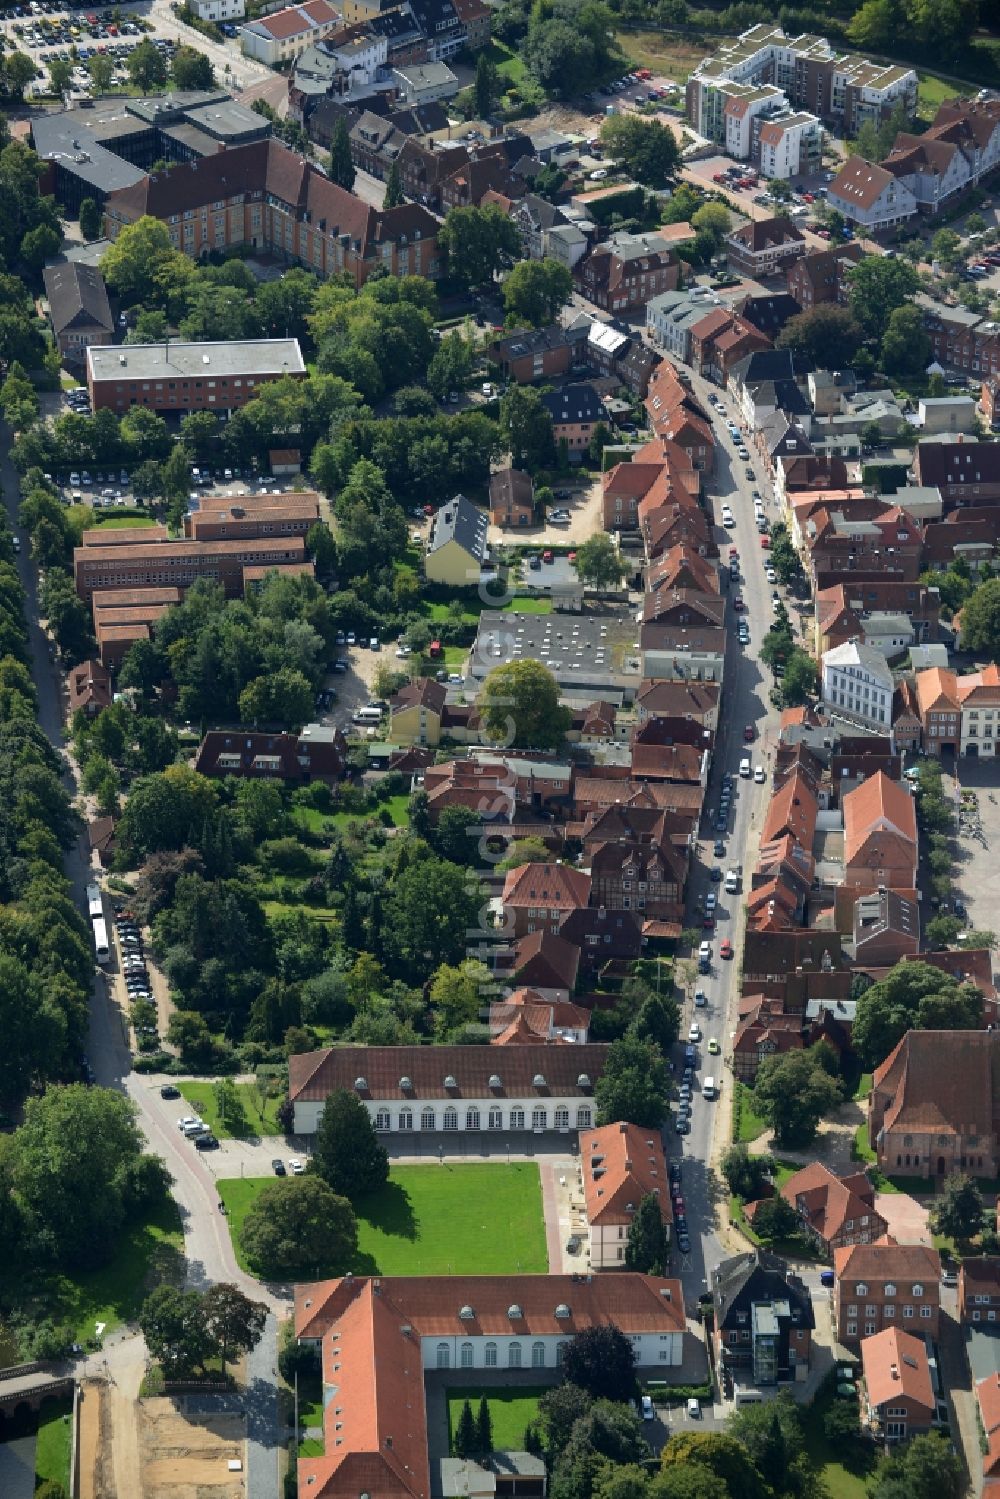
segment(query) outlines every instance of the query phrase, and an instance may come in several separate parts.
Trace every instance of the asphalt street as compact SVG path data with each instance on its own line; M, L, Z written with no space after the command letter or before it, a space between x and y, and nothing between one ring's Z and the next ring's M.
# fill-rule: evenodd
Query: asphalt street
M702 828L689 882L688 925L696 925L695 900L712 889L718 894L719 906L715 932L704 932L712 947L711 972L696 982L706 995L707 1007L697 1010L687 1001L674 1069L678 1078L683 1067L683 1043L690 1023L697 1018L703 1038L698 1047L690 1135L668 1135L668 1156L680 1159L692 1252L675 1258L689 1308L706 1289L710 1273L726 1253L717 1233L718 1214L725 1209L725 1194L711 1165L728 1143L732 1102L731 1033L736 1027L745 896L770 787L780 714L770 704L771 673L759 662L759 648L773 617L770 586L764 574L768 552L762 548L754 519L751 490L759 489L772 524L778 517L770 483L752 447L750 460L739 459L725 424L729 417L739 423L735 405L719 390L692 373L692 389L709 411L708 391L723 399L725 415L712 414L716 438L716 472L706 485L716 520L716 537L725 566L731 545L739 550L741 579L729 588L726 624L729 633L719 723ZM714 859L715 821L724 773L734 776L733 808L725 837L726 855L719 860ZM741 894L728 896L708 878L713 862L742 871ZM745 752L768 773L765 785L738 778L739 761ZM750 645L740 647L735 633L739 618L731 603L738 591L747 606L741 616L749 622ZM699 1091L705 1075L712 1075L720 1089L715 1101L704 1100ZM723 503L730 504L736 524L727 532L720 523ZM724 938L732 942L735 956L727 961L718 956ZM709 1056L705 1044L710 1037L720 1042L721 1056ZM744 745L744 728L751 723L756 731L753 745ZM754 467L755 479L744 476L747 465Z
M121 1014L111 1000L103 972L95 968L87 1052L98 1084L125 1092L137 1106L140 1124L151 1151L163 1157L174 1179L172 1191L182 1220L188 1286L200 1288L219 1281L233 1282L255 1299L266 1302L271 1312L263 1339L248 1363L248 1499L272 1499L278 1491L278 1449L282 1435L278 1424L277 1391L273 1378L268 1389L267 1381L276 1359L276 1313L287 1310L291 1296L244 1275L236 1263L225 1218L221 1215L213 1177L176 1128L175 1117L165 1113L156 1083L131 1072L131 1059ZM38 722L55 748L65 753L61 702L62 682L39 622L36 571L24 543L16 563L25 592L32 674L38 693ZM9 460L12 433L1 423L0 481L10 524L17 534L18 477ZM86 831L66 856L65 867L76 901L85 910L85 887L92 874ZM66 786L75 797L77 788L72 768L67 760Z

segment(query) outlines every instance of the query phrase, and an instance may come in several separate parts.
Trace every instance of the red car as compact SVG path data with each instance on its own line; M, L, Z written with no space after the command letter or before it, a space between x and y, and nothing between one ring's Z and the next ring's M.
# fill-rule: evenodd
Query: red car
M703 930L713 930L715 925L714 915L708 914L703 919Z
M720 956L724 959L731 959L733 955L733 949L731 941L728 938L723 940L720 946Z
M733 601L733 607L736 612L742 612L746 607L742 596L737 595Z
M733 546L729 548L729 560L732 561L739 559L738 547Z
M755 738L755 730L754 725L750 724L745 725L743 734L744 742L749 743L753 742Z
M762 548L769 549L770 545L770 539L769 535L765 533L760 535L760 544Z

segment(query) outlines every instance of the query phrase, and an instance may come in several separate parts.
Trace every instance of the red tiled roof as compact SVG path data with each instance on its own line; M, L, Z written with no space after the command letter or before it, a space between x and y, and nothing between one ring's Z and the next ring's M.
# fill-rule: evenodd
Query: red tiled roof
M990 1437L1000 1429L1000 1373L994 1372L992 1375L976 1383L976 1393L984 1431Z
M652 1194L658 1198L663 1220L669 1223L672 1218L664 1148L659 1133L628 1123L615 1123L580 1133L580 1157L588 1219L591 1225L626 1224L630 1222L643 1197Z
M901 1397L910 1399L933 1415L935 1404L927 1354L924 1340L893 1327L861 1340L862 1365L869 1403L875 1407L882 1407Z
M564 864L535 862L522 865L507 872L502 898L503 906L542 906L553 909L566 910L587 906L590 896L590 878L585 872Z
M568 1048L543 1045L517 1048L499 1065L495 1049L487 1045L449 1046L341 1046L293 1055L289 1060L289 1093L292 1101L322 1101L339 1088L358 1092L363 1098L424 1101L470 1098L540 1096L591 1097L606 1060L608 1046L602 1042ZM405 1077L412 1085L404 1091L400 1084ZM501 1079L499 1086L490 1086L494 1075ZM535 1085L535 1077L544 1078L544 1084ZM355 1088L362 1079L366 1087Z

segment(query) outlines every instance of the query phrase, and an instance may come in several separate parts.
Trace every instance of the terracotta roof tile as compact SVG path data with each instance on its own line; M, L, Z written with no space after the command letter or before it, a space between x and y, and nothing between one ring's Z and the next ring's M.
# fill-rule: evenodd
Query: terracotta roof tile
M629 1123L615 1123L580 1133L580 1157L589 1224L594 1225L629 1224L643 1197L652 1194L658 1198L664 1223L672 1221L665 1152L660 1135Z
M444 1046L335 1047L296 1055L289 1059L289 1093L293 1101L322 1101L338 1088L357 1092L366 1099L456 1100L467 1098L549 1096L590 1098L603 1069L609 1047L596 1043L567 1048L542 1045L520 1048L499 1066L495 1050L488 1045ZM495 1074L501 1078L501 1086L491 1088L490 1080ZM399 1086L404 1077L413 1085L405 1091ZM355 1083L363 1078L365 1089L355 1089ZM544 1085L535 1086L536 1075L544 1078ZM454 1078L455 1087L446 1086L447 1079Z
M862 1365L869 1403L878 1408L904 1397L924 1407L930 1415L934 1413L935 1404L926 1349L924 1340L894 1327L861 1340Z

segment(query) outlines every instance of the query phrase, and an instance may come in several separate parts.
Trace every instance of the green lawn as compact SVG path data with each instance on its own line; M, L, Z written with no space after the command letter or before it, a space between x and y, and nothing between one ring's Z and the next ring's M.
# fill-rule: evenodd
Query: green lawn
M153 517L146 513L126 512L119 512L110 514L95 514L93 518L94 525L100 529L114 529L147 527L154 524Z
M768 1127L766 1121L754 1111L752 1090L737 1081L733 1088L733 1113L732 1136L734 1142L748 1144L757 1139Z
M298 1419L301 1428L322 1426L324 1408L322 1382L320 1374L312 1374L300 1375L298 1383Z
M875 1467L876 1455L874 1447L868 1443L846 1444L839 1441L835 1449L827 1440L823 1426L825 1414L837 1398L834 1388L830 1385L822 1387L813 1404L803 1409L806 1451L819 1470L820 1490L830 1499L867 1499L867 1480Z
M359 1248L354 1265L317 1267L318 1274L339 1274L349 1267L356 1273L393 1275L545 1273L548 1267L538 1168L534 1163L462 1164L393 1167L387 1187L357 1205ZM218 1189L225 1206L240 1267L250 1272L239 1243L240 1228L250 1206L271 1178L219 1180Z
M421 605L421 612L429 623L441 623L452 619L451 607L448 603L423 601ZM463 606L462 623L477 626L482 609L486 607L480 599L472 600L461 597Z
M263 1112L258 1109L257 1091L252 1084L235 1084L243 1109L244 1121L223 1121L216 1103L213 1082L183 1082L178 1085L185 1100L219 1138L242 1138L277 1135L281 1133L277 1118L277 1111L280 1100L277 1096L265 1100Z
M155 1285L179 1278L183 1267L182 1252L183 1238L179 1214L173 1201L169 1199L143 1221L132 1225L123 1234L118 1253L108 1266L71 1277L62 1273L46 1277L46 1309L56 1322L71 1324L76 1340L83 1342L94 1336L96 1322L106 1323L105 1334L136 1315L140 1304Z
M525 72L524 64L520 57L499 41L494 39L484 51L484 55L492 62L501 76L506 79L508 86L517 86L523 80Z
M72 1400L67 1398L45 1400L40 1407L35 1456L35 1474L36 1488L46 1479L59 1484L68 1494L70 1486L70 1464L72 1421Z
M962 92L960 88L934 75L918 71L918 104L917 113L918 117L930 121L941 104L952 98L956 97Z
M700 44L667 34L660 30L629 29L619 28L615 36L631 65L649 68L656 74L668 77L675 83L682 86L700 61L714 49L711 43Z
M513 612L535 614L548 614L552 612L552 599L547 596L522 596L513 596L506 608Z
M447 1394L449 1433L449 1441L452 1445L464 1402L468 1398L474 1415L478 1414L481 1396L486 1393L491 1418L494 1450L524 1450L524 1434L526 1426L536 1419L539 1399L545 1391L545 1387L527 1388L518 1387L508 1390L488 1389L449 1390Z

